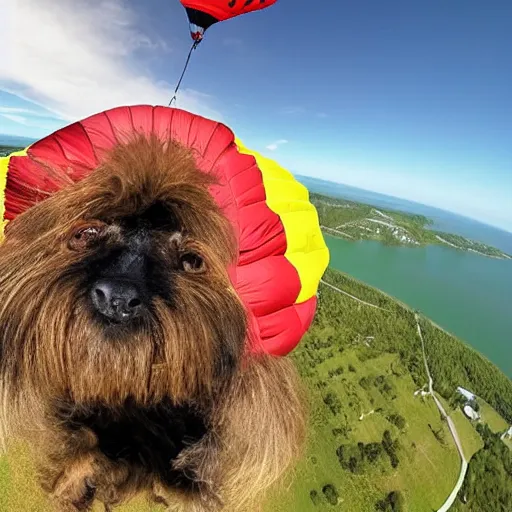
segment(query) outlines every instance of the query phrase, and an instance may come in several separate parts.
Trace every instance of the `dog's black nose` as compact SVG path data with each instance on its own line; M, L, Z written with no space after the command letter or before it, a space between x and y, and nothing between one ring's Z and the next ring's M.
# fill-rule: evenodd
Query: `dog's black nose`
M107 318L116 322L127 322L140 315L143 306L141 295L138 288L132 283L126 280L112 279L99 279L93 286L91 290L91 299L97 311Z

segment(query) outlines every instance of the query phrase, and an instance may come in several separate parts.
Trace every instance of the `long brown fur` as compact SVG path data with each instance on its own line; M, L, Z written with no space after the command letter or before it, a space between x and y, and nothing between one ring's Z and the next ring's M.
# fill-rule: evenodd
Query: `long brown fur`
M247 350L247 314L229 279L227 268L236 259L237 247L232 228L208 191L215 179L197 170L190 151L174 143L141 136L116 147L100 167L77 184L72 184L28 210L9 224L4 242L0 247L0 450L12 437L27 440L32 448L42 486L58 511L90 510L95 500L103 502L107 510L141 493L174 512L258 511L265 490L277 482L298 457L304 438L304 410L297 373L289 359L251 355ZM155 294L150 313L144 317L138 330L105 336L104 327L93 321L88 305L84 272L99 259L125 243L119 219L141 216L156 204L164 204L180 226L171 233L164 228L151 232L153 265L163 271L158 278L173 291L170 302ZM164 463L178 476L173 486L149 466L106 455L96 426L94 410L120 421L136 421L144 431L162 427L151 422L147 413L153 407L167 416L186 409L185 419L197 414L206 427L202 435L186 442L174 460L162 461L150 445L140 448L155 467ZM190 251L201 256L206 265L201 272L188 272L179 267L180 256ZM101 233L91 248L73 236L81 226L97 226ZM173 425L156 439L167 438Z

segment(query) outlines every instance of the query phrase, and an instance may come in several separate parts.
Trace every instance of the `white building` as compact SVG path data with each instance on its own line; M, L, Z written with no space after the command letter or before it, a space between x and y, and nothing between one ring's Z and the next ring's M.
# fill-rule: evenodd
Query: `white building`
M502 440L507 439L512 439L512 426L510 426L508 430L506 432L505 431L501 437Z
M474 400L476 398L474 394L467 390L461 387L457 387L457 391L470 401Z
M468 418L474 421L479 419L481 417L480 416L471 406L467 405L465 405L463 409L464 412Z

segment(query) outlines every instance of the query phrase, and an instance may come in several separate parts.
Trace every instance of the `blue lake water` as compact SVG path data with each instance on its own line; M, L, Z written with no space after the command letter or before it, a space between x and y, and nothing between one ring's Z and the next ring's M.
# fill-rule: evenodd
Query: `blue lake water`
M390 247L374 241L353 242L326 236L326 240L331 252L331 266L347 273L395 297L414 308L419 309L436 323L474 347L503 370L508 376L512 376L512 260L499 260L440 246L416 247ZM512 255L512 234L452 213L420 204L356 188L307 177L296 176L311 191L373 205L377 207L424 215L434 220L436 229L461 235L499 248Z

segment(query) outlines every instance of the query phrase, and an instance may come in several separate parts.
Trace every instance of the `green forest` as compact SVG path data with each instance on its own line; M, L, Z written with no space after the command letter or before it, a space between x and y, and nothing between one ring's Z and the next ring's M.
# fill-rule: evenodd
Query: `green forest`
M498 434L493 433L487 425L477 425L477 429L484 442L484 446L471 459L465 481L459 493L458 499L453 508L454 512L480 512L484 511L495 512L509 512L512 507L512 451L500 438Z

